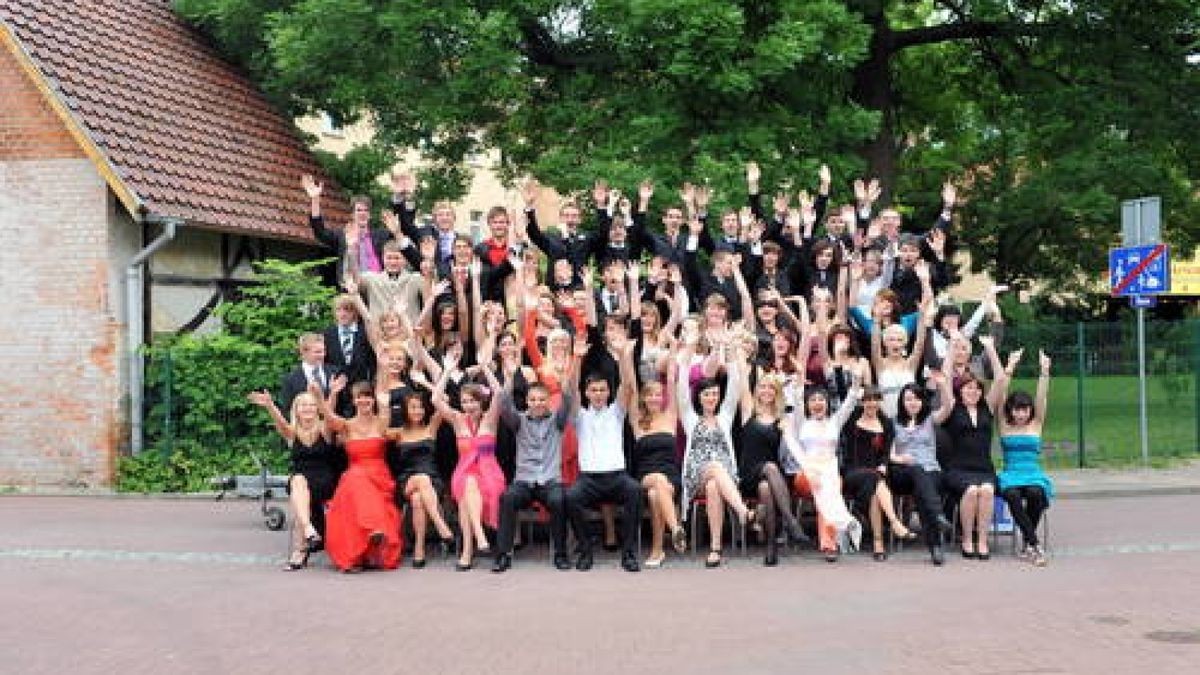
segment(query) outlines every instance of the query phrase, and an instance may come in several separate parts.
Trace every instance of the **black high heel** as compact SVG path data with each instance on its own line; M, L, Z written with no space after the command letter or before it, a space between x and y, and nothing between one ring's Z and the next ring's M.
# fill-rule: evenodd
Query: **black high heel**
M709 554L705 561L705 567L711 569L719 567L722 562L722 554L720 549L711 549Z
M306 549L300 554L300 559L296 561L295 557L299 550L293 552L292 556L286 563L283 571L296 571L306 567L309 559L310 551Z

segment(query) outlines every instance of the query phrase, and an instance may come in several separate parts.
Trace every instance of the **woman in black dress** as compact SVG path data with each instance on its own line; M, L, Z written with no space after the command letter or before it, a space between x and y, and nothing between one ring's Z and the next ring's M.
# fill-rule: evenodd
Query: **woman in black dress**
M889 462L893 460L895 429L892 421L881 412L882 395L875 387L865 387L861 400L861 408L855 411L843 427L842 438L844 453L842 460L843 492L853 497L857 513L869 515L873 537L873 554L876 561L886 560L886 549L883 536L883 520L885 516L897 537L906 541L916 540L916 535L901 523L895 511L891 492L885 479Z
M1001 406L1003 393L1007 387L1005 370L1001 366L991 336L981 336L980 340L997 376L985 398L984 385L971 374L965 374L955 389L955 403L949 417L943 425L950 439L950 446L942 461L943 477L947 491L959 498L959 519L962 529L962 555L966 558L989 559L988 535L992 520L997 479L991 456L991 444L994 426L993 412ZM1020 357L1020 350L1010 355L1010 362L1015 363Z
M300 393L293 399L289 419L285 419L269 393L265 391L251 392L248 397L251 402L264 408L269 412L276 428L291 450L291 463L288 484L289 501L295 523L292 550L284 570L295 571L306 566L310 552L321 544L323 526L323 504L332 498L338 477L338 468L344 464L344 459L332 441L332 436L320 415L317 400L321 393L318 385L310 384L309 391ZM330 384L330 401L336 400L338 394L345 385L345 376L337 376Z
M423 568L426 563L425 545L428 520L432 521L444 544L453 541L453 535L442 514L438 496L445 487L439 474L435 457L435 435L442 418L438 413L429 414L430 408L421 393L409 391L402 400L403 419L400 424L388 428L387 437L396 444L389 449L386 457L389 468L396 481L396 503L406 503L410 506L414 537L413 568Z
M676 457L676 433L678 426L677 400L668 393L674 390L678 369L675 359L671 358L668 365L667 386L656 380L643 383L637 393L637 404L630 407L628 414L635 441L632 459L633 474L646 491L650 509L652 526L651 549L644 566L653 569L661 566L665 558L663 531L670 531L672 544L678 554L686 551L686 534L680 525L675 505L675 496L681 492L681 469ZM626 372L634 372L632 350L627 350L621 357L628 360Z
M783 378L776 374L766 374L759 377L753 389L747 385L741 393L740 407L743 423L741 427L741 450L738 457L739 490L746 499L757 499L761 507L767 544L764 565L773 566L778 562L776 529L777 517L782 520L789 537L796 542L807 540L791 508L791 493L779 465L780 448L782 440L782 423L784 411Z

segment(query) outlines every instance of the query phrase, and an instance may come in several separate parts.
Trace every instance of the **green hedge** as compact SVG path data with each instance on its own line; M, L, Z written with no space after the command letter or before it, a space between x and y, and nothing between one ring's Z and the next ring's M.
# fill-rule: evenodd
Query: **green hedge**
M222 328L210 334L176 336L158 341L146 350L147 366L146 451L135 457L122 457L118 463L118 490L134 492L186 492L210 489L210 479L219 475L257 473L252 453L258 454L276 473L285 469L287 455L266 414L246 400L248 391L260 389L277 390L281 379L297 362L295 343L301 333L321 330L332 321L329 307L334 291L322 284L316 271L326 260L293 264L275 259L257 264L254 283L241 289L238 299L219 305L214 312L222 321Z

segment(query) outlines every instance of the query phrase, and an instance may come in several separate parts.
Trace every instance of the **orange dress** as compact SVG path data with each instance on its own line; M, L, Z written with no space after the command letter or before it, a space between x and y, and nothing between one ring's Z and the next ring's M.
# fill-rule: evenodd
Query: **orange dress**
M385 460L386 438L367 438L346 441L345 448L349 465L341 477L332 499L328 501L326 551L337 568L343 570L362 565L377 565L386 569L393 569L398 566L402 554L401 517L394 501L395 484ZM373 557L369 540L373 532L383 532L384 538Z

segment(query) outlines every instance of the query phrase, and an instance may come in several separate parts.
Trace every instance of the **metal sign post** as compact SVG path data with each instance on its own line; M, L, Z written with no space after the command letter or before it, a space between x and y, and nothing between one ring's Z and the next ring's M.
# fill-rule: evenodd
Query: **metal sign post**
M1147 304L1146 297L1169 290L1169 265L1165 246L1160 244L1161 198L1154 196L1122 202L1122 228L1123 242L1126 247L1141 247L1147 244L1156 244L1149 253L1135 258L1131 257L1125 259L1133 263L1132 268L1122 268L1113 264L1113 258L1110 254L1110 273L1114 279L1113 289L1114 295L1131 295L1131 304L1136 308L1137 322L1139 410L1139 422L1142 460L1144 464L1149 464L1149 444L1147 398L1145 332L1145 308L1154 304ZM1130 293L1129 288L1137 286L1138 291ZM1162 273L1156 274L1154 268L1160 268ZM1130 248L1117 250L1130 252Z

